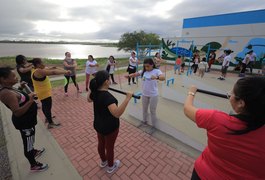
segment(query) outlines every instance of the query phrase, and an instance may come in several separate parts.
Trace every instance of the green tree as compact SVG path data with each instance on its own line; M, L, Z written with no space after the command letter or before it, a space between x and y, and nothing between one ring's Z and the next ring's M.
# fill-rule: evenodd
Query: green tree
M120 39L118 43L118 50L123 50L127 52L127 51L136 50L136 44L138 43L141 45L146 45L150 44L155 45L159 45L161 42L160 38L157 34L153 33L146 33L142 30L138 32L137 31L131 32L133 33L128 32L123 34ZM144 50L143 48L142 50Z

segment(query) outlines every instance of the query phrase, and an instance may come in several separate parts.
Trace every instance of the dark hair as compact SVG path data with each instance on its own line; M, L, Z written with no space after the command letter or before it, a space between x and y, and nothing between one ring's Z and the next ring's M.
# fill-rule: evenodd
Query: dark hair
M91 101L92 99L93 101L96 94L97 93L99 88L102 87L102 86L106 80L109 80L109 73L105 70L101 70L96 73L94 78L90 81L90 83L89 87L91 91L90 97Z
M65 57L67 54L68 52L69 54L68 50L66 53L65 51Z
M178 58L181 58L180 54L179 56L178 54Z
M206 62L206 57L204 57L203 56L202 61Z
M32 63L34 67L35 67L40 64L41 64L42 61L41 58L33 58Z
M4 79L8 78L8 77L10 74L13 69L14 71L14 69L8 66L6 67L0 67L0 78L6 78Z
M248 77L240 79L239 79L234 86L233 90L235 95L235 99L238 100L242 99L245 103L244 113L237 115L242 121L246 122L246 128L241 130L232 130L232 134L241 135L239 134L244 134L257 129L261 127L265 124L265 77Z
M23 65L25 60L26 60L26 57L23 55L17 55L16 58L16 64L19 65Z
M87 56L92 58L92 60L94 60L94 59L92 55L89 55Z
M109 60L111 57L115 62L115 60L114 56L110 55L112 56L109 56Z
M154 68L155 70L156 66L153 60L154 59L149 58L145 59L144 59L143 65L144 65L144 64L148 64L153 66L153 70ZM145 67L143 66L143 71L142 72L141 76L143 77L143 76L146 71Z
M156 52L155 57L158 57L156 56L160 53L158 52Z

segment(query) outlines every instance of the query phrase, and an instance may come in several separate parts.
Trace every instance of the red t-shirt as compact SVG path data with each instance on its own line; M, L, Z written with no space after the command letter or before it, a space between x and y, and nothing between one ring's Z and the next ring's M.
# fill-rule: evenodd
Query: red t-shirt
M182 61L180 58L177 58L175 63L177 64L175 65L181 65Z
M242 135L235 135L227 134L231 131L228 129L239 130L245 128L245 123L235 117L216 110L209 110L199 109L196 113L196 122L198 127L207 129L208 145L196 161L195 164L195 169L201 179L217 180L232 179L247 179L252 180L265 179L265 126L258 129Z

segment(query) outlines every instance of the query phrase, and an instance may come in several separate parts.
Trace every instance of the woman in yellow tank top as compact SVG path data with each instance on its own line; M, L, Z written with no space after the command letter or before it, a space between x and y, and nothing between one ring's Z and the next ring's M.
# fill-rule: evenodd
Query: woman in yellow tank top
M42 110L48 122L48 126L47 127L48 129L52 128L57 127L61 124L59 123L55 123L54 121L53 123L51 110L52 106L51 84L48 76L51 75L70 74L68 73L72 73L68 70L57 69L56 67L50 68L46 68L41 59L39 58L34 58L33 60L33 64L34 68L31 75L35 93L36 93L42 104Z

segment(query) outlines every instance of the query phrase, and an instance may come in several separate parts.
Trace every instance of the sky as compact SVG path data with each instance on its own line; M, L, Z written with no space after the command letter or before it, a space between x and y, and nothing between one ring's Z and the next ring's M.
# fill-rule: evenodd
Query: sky
M161 38L181 36L182 23L184 18L188 18L229 13L265 9L265 0L180 0L88 0L0 0L0 40L30 40L53 41L86 41L109 42L117 42L123 33L142 30L148 33L157 33Z

